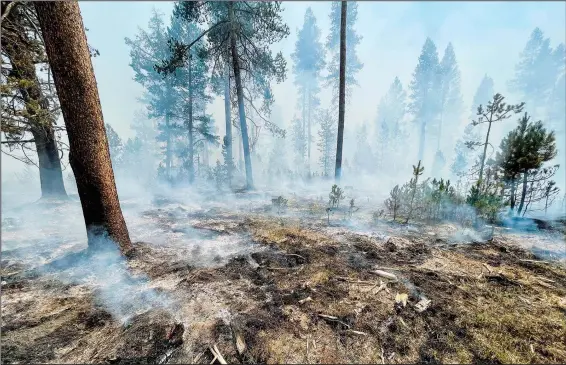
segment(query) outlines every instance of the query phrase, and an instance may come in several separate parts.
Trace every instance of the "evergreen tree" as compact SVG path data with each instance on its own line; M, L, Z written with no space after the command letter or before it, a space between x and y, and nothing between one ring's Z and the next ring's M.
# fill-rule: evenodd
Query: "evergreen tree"
M305 173L305 160L307 144L306 137L304 133L304 129L301 120L295 117L292 124L292 130L294 153L294 161L295 171L301 175Z
M375 167L374 162L373 153L371 149L370 145L368 141L368 130L367 125L365 122L359 129L357 133L356 140L356 150L354 156L353 164L358 171L364 172L368 172L373 171Z
M161 75L154 69L154 65L161 60L170 56L170 51L167 44L168 36L162 14L154 10L153 14L149 21L148 31L139 29L135 39L125 38L126 44L131 47L130 53L131 61L130 65L135 73L134 80L144 86L146 92L143 99L147 104L148 116L159 120L157 127L159 131L157 138L159 142L165 143L165 156L164 167L165 179L170 181L172 177L173 151L174 140L180 125L174 120L174 116L181 113L175 109L181 106L179 93L176 88L179 83L175 75Z
M462 136L457 141L455 147L455 157L451 166L451 172L456 176L461 177L468 167L470 163L474 158L470 156L474 152L466 145L475 146L481 145L482 137L485 133L481 125L474 126L473 124L468 124L464 127ZM494 94L494 86L493 79L486 74L485 74L480 83L474 95L473 102L472 102L470 119L474 119L479 106L492 98Z
M502 140L497 158L498 162L506 176L510 178L511 184L511 211L515 206L514 195L517 187L516 179L522 175L522 190L520 196L520 201L516 211L519 216L522 212L527 194L529 174L538 169L546 162L555 157L556 153L556 145L554 132L548 132L544 127L542 121L530 122L530 116L526 113L519 120L519 125L513 130Z
M403 140L406 138L406 131L403 123L406 112L406 94L398 77L395 77L386 94L380 101L378 106L376 124L376 134L375 139L378 143L376 152L379 151L380 160L382 169L385 161L390 162L392 167L396 169L398 162L403 159L400 153Z
M441 142L444 134L445 139L450 141L458 128L463 105L461 90L460 73L453 47L450 42L445 50L439 69L440 74L439 87L439 104L440 113L437 131L437 150L441 151Z
M280 82L284 80L286 64L281 53L273 56L270 46L289 35L288 27L283 23L281 15L281 2L237 2L229 1L223 2L195 1L193 2L181 2L179 14L186 22L207 23L206 29L192 43L172 42L173 57L162 58L156 69L162 72L171 73L180 65L184 64L189 56L191 47L206 35L208 41L203 50L212 64L212 73L225 73L225 65L231 63L234 77L234 84L236 100L232 102L238 109L240 131L242 138L246 175L246 188L253 189L253 175L252 170L250 140L248 132L249 110L259 111L252 103L259 95L264 102L261 111L267 115L273 102L273 96L269 84L273 80ZM261 117L267 128L285 134L273 126L266 117Z
M66 196L60 159L61 147L58 139L63 128L56 125L56 120L60 114L57 95L51 79L50 65L47 60L44 42L39 30L39 23L36 11L32 3L6 1L1 4L2 17L1 26L2 41L1 52L2 57L1 74L1 131L5 139L2 143L2 153L28 164L38 166L42 198ZM35 148L37 160L29 158L26 152ZM22 152L22 157L12 154L16 150Z
M358 8L357 2L353 1L347 1L346 28L346 42L348 50L346 57L346 74L345 78L346 90L346 103L349 103L352 93L352 88L358 85L356 77L359 71L362 69L363 65L358 57L356 48L362 38L354 28L357 20ZM332 88L332 105L338 105L340 57L340 39L341 17L341 2L337 1L332 1L330 17L331 25L330 32L327 38L326 47L330 53L330 62L328 65L328 72L326 86Z
M306 126L305 134L307 137L307 170L310 170L310 166L312 135L312 118L316 109L320 103L318 95L320 91L319 82L321 76L320 74L325 65L324 59L325 52L320 40L320 30L316 23L316 19L310 7L306 11L302 28L298 31L294 54L290 55L294 63L295 83L298 87L299 104L302 111L302 119Z
M504 102L504 97L500 94L495 94L492 100L488 102L485 108L481 104L476 111L477 118L471 123L475 126L486 123L488 126L484 143L475 143L471 141L467 142L467 145L472 148L475 146L483 146L483 151L480 160L480 164L479 177L477 183L478 187L480 187L482 183L483 175L487 154L487 148L489 144L489 140L491 129L493 124L507 119L511 117L513 113L516 114L521 112L524 106L524 102L516 105L509 105Z
M75 175L86 227L89 248L94 249L115 243L119 245L123 254L127 255L133 249L119 202L112 168L100 101L95 77L78 2L34 2L45 46L52 71L70 144L69 161Z
M327 177L332 176L333 169L335 161L335 147L337 135L336 121L332 114L329 110L321 110L318 115L318 123L320 124L320 128L318 132L318 141L317 145L320 153L319 162L322 171L322 175Z
M410 86L410 101L408 109L410 113L414 116L414 121L419 124L419 140L418 159L422 161L424 156L425 144L425 134L427 130L427 126L433 125L437 120L439 113L439 100L438 96L439 78L439 61L436 47L430 38L427 38L423 46Z
M543 31L537 27L532 32L520 56L520 60L516 66L514 78L509 83L510 90L517 93L527 104L531 110L538 112L538 109L545 106L551 94L555 84L561 72L564 68L564 46L560 44L554 52L550 44L550 39L545 37Z
M113 168L115 169L121 165L122 160L123 156L124 148L121 138L119 136L110 124L106 123L105 126L106 134L108 139L108 143L109 147L111 160Z
M213 99L206 93L209 82L207 61L204 56L203 52L199 52L203 46L203 41L201 40L189 49L187 61L184 67L177 68L175 74L181 107L176 111L181 114L174 117L183 121L183 127L187 134L187 141L182 141L183 148L177 148L177 152L181 154L180 158L188 174L188 179L190 183L195 179L195 151L198 144L206 153L206 143L217 143L216 139L212 132L213 128L211 116L206 114L206 105ZM192 43L202 32L196 24L183 21L181 5L178 1L174 6L173 13L171 17L171 25L167 31L168 39L175 43Z

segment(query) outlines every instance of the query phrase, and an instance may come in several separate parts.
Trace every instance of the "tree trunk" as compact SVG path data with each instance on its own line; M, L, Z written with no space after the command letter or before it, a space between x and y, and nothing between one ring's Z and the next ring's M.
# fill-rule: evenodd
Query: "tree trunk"
M232 0L229 5L229 12L231 27L230 37L232 58L236 84L236 88L238 103L240 124L242 139L246 177L246 189L253 189L253 177L249 143L244 103L243 91L241 78L238 52L236 44L235 24L233 4Z
M53 197L66 197L60 158L54 130L55 121L52 115L47 115L44 120L40 117L44 113L49 113L50 105L48 100L43 93L37 76L31 50L25 49L25 45L10 41L11 37L3 37L1 46L9 58L13 73L19 78L28 82L20 86L19 91L25 103L25 107L28 114L28 121L31 125L30 131L33 137L38 157L38 161L42 198ZM29 42L25 31L20 22L21 15L17 5L6 15L16 29L19 37ZM32 105L39 104L39 109Z
M226 64L225 71L226 75L225 80L224 101L225 113L226 143L226 157L228 161L226 161L227 171L227 177L229 185L231 185L232 173L233 156L232 155L232 129L231 116L230 93L230 71L229 66L230 65Z
M61 197L66 197L59 153L53 129L51 125L47 125L39 130L35 127L32 127L32 133L35 143L38 158L42 198Z
M492 124L493 123L489 122L488 129L486 136L482 157L480 165L480 169L478 183L478 188L481 184L483 176L483 172L485 163L487 147L488 145L490 132Z
M311 138L312 140L311 133L311 105L312 107L311 99L312 95L311 94L311 85L309 85L308 88L308 141L307 139L308 147L307 167L307 171L310 179L311 175L311 171L310 167L311 157Z
M193 122L193 95L192 72L192 55L189 55L188 65L189 99L188 111L189 113L188 129L189 145L189 157L188 155L189 163L188 169L189 177L189 182L191 185L194 181L195 174L194 167L194 145Z
M418 157L419 161L423 161L424 159L425 138L426 129L426 125L424 119L422 119L421 122L420 129L419 144Z
M340 50L339 83L339 114L336 157L335 174L335 179L338 184L340 180L342 169L342 156L343 142L344 128L345 106L345 81L346 59L346 25L347 3L346 1L341 1L341 17L340 40Z
M523 208L527 193L528 174L526 170L523 174L522 190L521 197L519 205L517 212L517 215L520 215Z
M166 178L168 183L172 182L171 181L171 176L172 154L172 148L170 124L170 107L169 103L171 90L170 81L167 84L167 101L166 101L168 105L166 109L165 117L166 133Z
M34 2L37 12L46 50L51 67L68 135L70 147L69 160L75 176L86 226L89 248L105 247L113 240L120 246L122 253L127 254L132 248L128 231L119 203L110 157L109 149L96 82L78 2Z

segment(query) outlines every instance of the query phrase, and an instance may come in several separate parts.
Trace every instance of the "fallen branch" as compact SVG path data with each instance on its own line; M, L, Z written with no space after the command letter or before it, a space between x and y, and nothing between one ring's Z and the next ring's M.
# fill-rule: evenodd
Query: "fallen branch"
M304 303L312 301L313 300L309 295L309 297L299 300L298 304L299 303L300 304L304 304Z
M398 279L396 275L391 273L386 272L381 270L376 270L372 271L368 271L371 273L391 280L397 281Z
M489 273L492 273L493 271L490 267L490 266L485 263L482 263L483 266L487 269Z
M338 319L338 317L327 315L322 314L318 314L318 316L324 319L337 322L345 326L349 329L350 327L349 325Z
M355 334L358 335L367 336L368 334L364 332L348 329L344 332Z
M209 347L209 349L214 356L214 357L210 364L213 364L215 360L217 360L221 363L220 364L226 365L227 363L225 359L224 359L216 345L213 345L213 347Z

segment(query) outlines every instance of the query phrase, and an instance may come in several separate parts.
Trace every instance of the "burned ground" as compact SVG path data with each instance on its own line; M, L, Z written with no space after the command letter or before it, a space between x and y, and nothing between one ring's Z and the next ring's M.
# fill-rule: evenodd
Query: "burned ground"
M193 212L183 209L157 208L144 213L156 220L162 229L182 235L187 232L213 244L217 240L232 239L248 248L232 255L212 254L206 246L187 246L177 243L138 242L126 265L133 276L147 276L149 286L171 298L175 305L133 315L125 325L113 317L97 299L97 292L85 284L59 282L43 275L29 275L26 266L13 260L2 261L2 363L40 362L155 363L211 363L218 354L229 363L285 362L292 363L389 363L425 362L566 363L566 270L562 264L543 261L519 245L518 236L500 235L481 243L453 244L443 233L447 228L442 226L406 231L397 226L381 225L368 234L337 225L330 227L322 221L245 212L235 213L221 209ZM195 257L207 258L207 265L201 265Z

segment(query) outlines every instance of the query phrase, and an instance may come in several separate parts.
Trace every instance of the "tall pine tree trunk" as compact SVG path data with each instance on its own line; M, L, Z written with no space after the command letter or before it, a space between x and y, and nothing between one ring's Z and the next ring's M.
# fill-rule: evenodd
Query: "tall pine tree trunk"
M189 55L188 65L189 99L188 111L189 113L188 129L189 143L189 154L188 159L189 167L188 165L189 178L189 182L191 185L194 181L195 174L194 167L194 144L193 121L193 94L192 71L192 55Z
M170 108L171 92L170 79L167 84L166 100L167 104L165 116L166 136L166 178L168 183L172 182L171 181L172 153L171 129L170 120Z
M228 161L225 161L227 168L227 177L229 184L231 184L233 159L232 152L233 152L232 145L233 141L232 136L231 109L230 90L230 70L228 62L225 67L225 83L224 96L225 118L226 140L225 138L226 157Z
M2 47L8 58L12 67L11 73L19 79L26 82L20 83L19 91L25 103L28 121L31 125L30 129L35 145L38 161L42 198L55 197L66 197L59 152L54 130L55 120L49 113L50 105L48 100L41 89L39 80L36 73L33 57L33 50L25 48L27 44L31 42L22 24L23 16L19 8L19 4L15 3L15 7L11 9L7 16L10 23L19 38L5 36L2 40Z
M40 179L42 198L62 197L66 197L66 192L64 186L60 157L54 131L52 125L48 124L43 127L32 127L32 133L35 143L36 151L38 156Z
M341 1L341 17L340 40L340 55L339 78L339 117L338 126L337 147L336 154L335 177L336 182L340 181L342 169L342 156L343 142L344 128L345 106L345 81L346 59L346 25L347 3L346 1Z
M485 164L487 147L489 142L490 131L491 129L492 124L493 123L489 122L488 129L486 136L484 147L481 160L480 163L480 167L478 183L478 187L480 186L483 178L483 173Z
M528 175L528 174L526 170L523 174L522 189L520 201L517 211L517 215L521 215L521 213L523 209L527 193Z
M244 155L244 160L246 175L246 189L253 189L253 177L251 160L247 126L244 103L243 90L241 78L241 73L238 52L236 44L235 16L233 7L235 3L231 1L229 5L229 14L231 25L230 37L231 47L231 52L236 85L239 112L240 126L242 139L242 143Z
M307 139L308 147L307 169L307 171L309 175L309 179L311 176L311 171L310 167L311 157L311 142L312 138L311 133L311 114L312 116L311 109L312 105L311 100L312 95L311 94L311 86L309 83L308 90L308 141Z
M132 248L127 227L119 203L110 157L109 149L97 87L78 2L34 2L36 8L48 58L50 63L68 135L70 147L69 160L75 176L86 226L89 248L95 248L108 245L113 240L119 245L123 253L128 253Z

